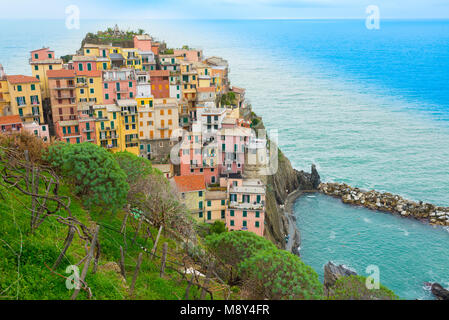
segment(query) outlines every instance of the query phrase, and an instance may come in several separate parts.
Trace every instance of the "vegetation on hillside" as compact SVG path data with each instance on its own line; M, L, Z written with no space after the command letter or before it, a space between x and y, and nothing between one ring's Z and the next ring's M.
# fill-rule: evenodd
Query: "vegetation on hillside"
M118 46L126 48L132 48L134 44L133 41L133 37L136 35L142 35L146 32L142 29L138 29L137 31L130 30L124 31L119 29L117 25L115 28L110 28L110 27L103 31L99 31L95 33L88 32L82 42L82 48L86 43L91 44L102 44L107 45L111 44L114 46Z
M29 134L14 134L9 136L0 135L0 291L0 299L247 299L321 299L323 289L314 270L302 262L300 258L277 248L266 239L246 231L228 232L223 222L218 221L211 225L198 224L194 221L184 205L179 201L166 178L159 170L153 168L150 161L127 152L112 153L96 145L87 143L78 144L54 143L49 145ZM335 299L354 295L354 282L350 279L336 287ZM390 298L388 288L374 298ZM366 293L357 289L363 298ZM78 270L79 277L75 277L74 270ZM73 287L78 283L79 289Z

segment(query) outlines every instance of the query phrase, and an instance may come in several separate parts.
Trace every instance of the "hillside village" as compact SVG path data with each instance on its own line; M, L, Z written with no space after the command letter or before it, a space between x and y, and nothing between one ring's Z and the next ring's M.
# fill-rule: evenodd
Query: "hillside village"
M229 230L247 230L263 237L265 222L265 199L266 187L260 179L250 178L245 172L248 165L255 165L267 157L267 141L257 137L250 122L241 115L250 108L245 97L245 90L231 85L229 79L229 67L227 61L219 57L204 57L202 50L186 47L175 49L167 48L165 44L140 31L133 35L133 48L83 42L82 48L65 63L49 47L31 51L29 62L32 75L8 75L0 64L0 132L4 134L26 131L48 142L55 140L71 144L92 143L107 149L114 153L124 151L149 159L154 167L161 170L178 192L178 196L198 222L212 223L218 220L223 221Z

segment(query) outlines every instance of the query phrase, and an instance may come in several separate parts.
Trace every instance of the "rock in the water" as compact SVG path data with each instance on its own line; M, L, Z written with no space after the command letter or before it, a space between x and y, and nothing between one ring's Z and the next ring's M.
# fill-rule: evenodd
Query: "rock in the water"
M327 288L332 287L339 278L345 276L357 275L357 273L353 271L348 269L342 265L338 266L329 261L324 267L324 286Z
M449 300L449 290L448 290L444 288L439 284L437 283L433 283L431 287L431 290L432 294L440 300Z
M312 164L311 169L311 180L313 188L313 189L317 189L321 182L320 180L320 176L316 168L315 164Z

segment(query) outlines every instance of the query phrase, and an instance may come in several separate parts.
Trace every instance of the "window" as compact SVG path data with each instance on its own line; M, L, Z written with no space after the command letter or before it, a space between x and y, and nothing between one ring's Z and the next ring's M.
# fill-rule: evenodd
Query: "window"
M38 66L36 64L34 67L35 72L36 71L38 71Z
M261 199L261 195L257 195L257 201L256 199L257 203L260 203Z
M49 65L49 70L53 70L53 66L51 65Z
M221 204L222 206L225 205L225 200L223 200L225 199L221 200Z
M257 220L255 223L255 227L258 228L259 228L259 223Z
M37 53L35 53L34 56L35 59L39 59L37 58L39 57Z
M87 70L89 71L93 70L92 69L91 63L87 63Z
M207 220L211 220L212 219L211 215L211 211L207 211Z
M199 213L199 218L202 218L203 217L203 213L201 210Z
M243 211L243 217L247 217L247 211Z
M211 206L211 202L209 199L207 202L207 206L210 207Z
M93 78L89 78L89 83L92 84L94 83L94 79Z
M133 86L133 84L130 80L129 84L129 88L132 88Z
M200 191L198 193L199 197L202 197L203 193L204 192Z
M103 69L106 70L107 68L107 63L103 63Z
M35 84L31 84L31 90L33 90L34 92L35 88Z
M108 83L104 83L104 88L107 89L108 89Z
M230 216L232 216L233 217L235 213L234 214L234 210L230 210Z
M79 71L83 71L83 64L81 63L79 63L78 66Z
M109 94L105 94L105 100L108 100L109 98Z
M225 210L221 210L221 219L225 219Z
M80 94L84 94L84 89L82 87L80 90Z
M260 212L258 211L255 212L255 217L258 218L260 217Z
M94 94L94 88L90 88L90 93L93 94Z
M80 143L80 139L78 136L76 139L76 143L79 144Z
M21 92L22 90L22 86L20 85L17 86L17 91Z
M230 220L230 226L234 226L234 220Z
M203 202L201 201L199 201L199 208L202 209L203 207Z

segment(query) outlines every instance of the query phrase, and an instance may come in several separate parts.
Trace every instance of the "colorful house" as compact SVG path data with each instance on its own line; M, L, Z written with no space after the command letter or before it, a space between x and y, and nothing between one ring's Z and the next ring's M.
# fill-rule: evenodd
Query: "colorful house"
M228 185L229 201L228 208L226 211L226 226L230 231L237 230L244 230L253 232L262 237L264 233L265 198L266 189L262 182L258 179L233 179L234 184Z
M137 101L133 99L121 99L116 102L120 109L121 121L119 137L121 144L122 148L127 151L136 155L140 154L139 153L138 121Z
M154 98L170 98L169 79L170 71L166 70L153 70L148 72L150 72L151 91Z
M192 49L188 48L190 49L174 49L174 55L178 56L182 56L184 60L192 62L196 62L204 60L203 59L203 54L202 50L196 49Z
M103 71L103 84L104 100L103 100L105 104L113 104L117 101L124 99L134 99L136 96L136 73L134 69L122 69L118 70L113 70Z
M47 71L48 85L50 91L50 95L53 123L60 121L73 121L77 119L77 112L76 93L77 87L75 84L75 70L68 70L62 69L60 70L51 70Z
M43 48L37 50L31 51L31 56L29 61L31 66L32 72L32 76L37 78L40 82L41 94L42 99L50 99L50 93L48 85L47 71L52 70L58 70L62 69L63 59L56 59L54 52L47 48Z
M2 65L0 63L0 116L10 115L12 114L10 102L11 102L9 91L9 86L7 80L7 78Z
M21 117L18 115L8 115L6 116L0 116L0 133L3 134L8 134L17 133L21 131L23 127L23 123Z
M180 196L180 200L185 204L187 208L194 218L198 221L204 221L204 217L205 205L204 207L206 189L204 177L200 175L193 175L191 176L175 176L171 181L176 189Z
M28 123L23 123L23 130L32 134L42 139L43 141L48 142L50 141L49 129L47 124L40 124L36 122L26 122Z
M228 199L227 201L228 196L227 195L226 190L211 190L207 189L205 197L205 209L204 222L208 223L212 223L217 220L225 222L226 220L226 214Z
M12 75L6 77L8 84L8 89L10 100L11 108L10 110L13 115L19 115L25 123L35 121L42 124L44 123L42 103L41 95L40 82L36 77L33 77L21 75Z
M120 139L121 135L121 128L122 124L121 117L121 108L114 104L110 104L106 105L97 105L93 106L94 115L95 121L95 133L97 145L98 145L111 150L112 152L124 151L124 147L123 147Z

